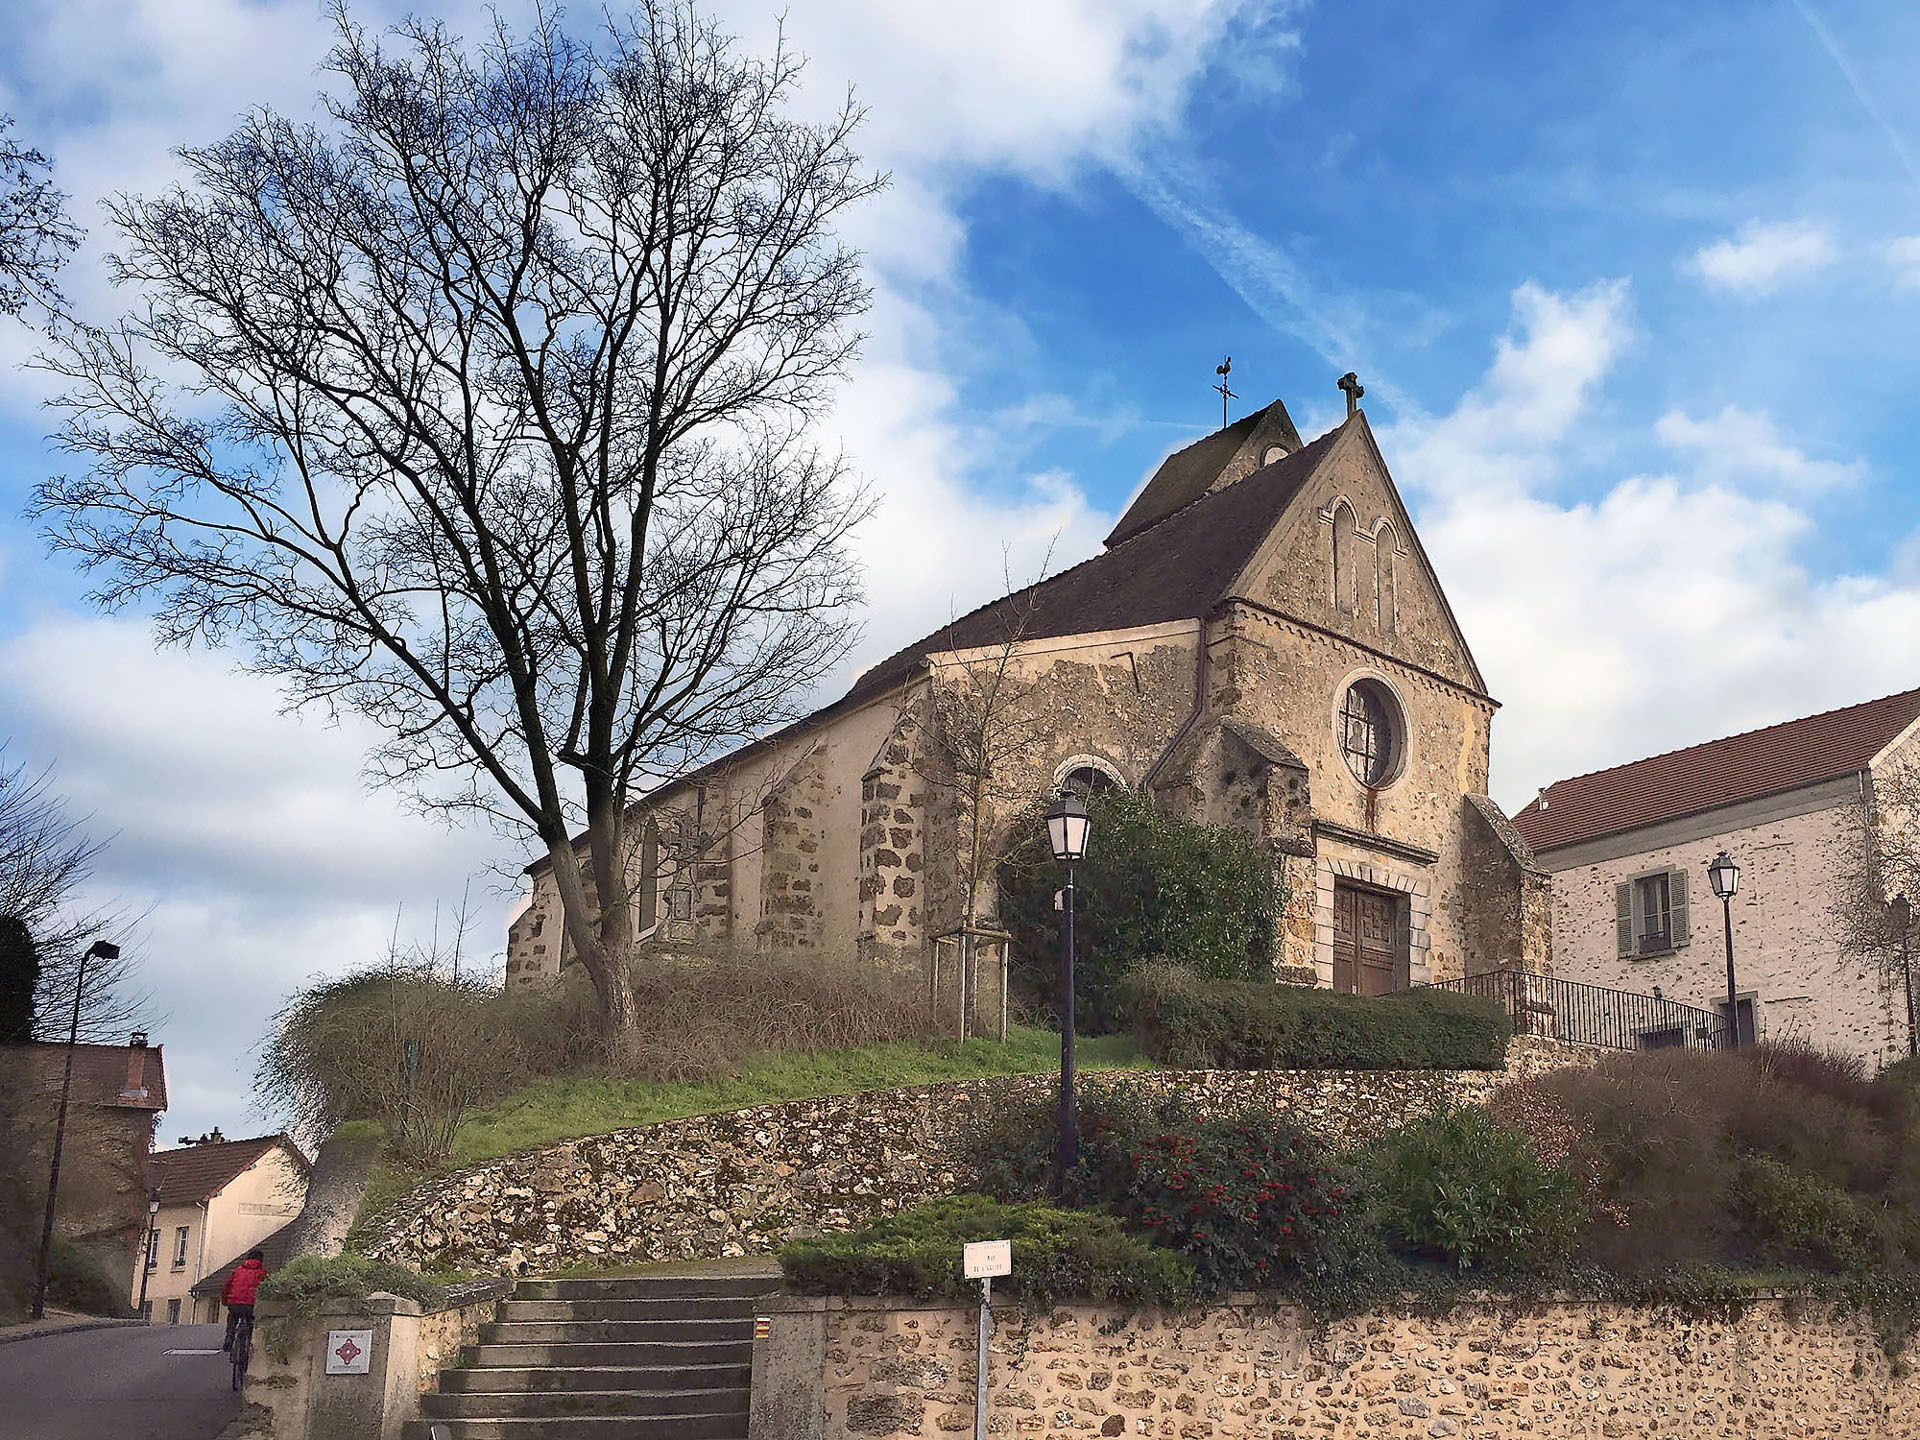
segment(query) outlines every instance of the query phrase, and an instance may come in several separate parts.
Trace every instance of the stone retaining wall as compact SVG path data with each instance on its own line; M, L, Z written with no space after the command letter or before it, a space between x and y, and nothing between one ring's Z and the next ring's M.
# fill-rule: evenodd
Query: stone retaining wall
M1292 1309L1246 1301L1189 1313L1066 1306L1037 1319L1013 1307L1000 1311L989 1364L989 1434L1051 1440L1098 1436L1174 1437L1178 1440L1507 1440L1596 1440L1653 1435L1779 1440L1813 1437L1910 1437L1920 1432L1920 1388L1910 1354L1891 1362L1865 1315L1768 1299L1706 1319L1643 1306L1571 1301L1518 1310L1470 1304L1443 1316L1375 1312L1322 1326ZM975 1321L972 1309L884 1301L783 1299L770 1302L771 1333L756 1343L756 1440L821 1440L973 1434ZM760 1393L793 1402L776 1412Z
M410 1193L373 1220L368 1254L424 1267L519 1273L582 1263L629 1263L770 1253L792 1235L853 1229L926 1200L969 1188L953 1125L992 1095L1051 1092L1053 1077L1030 1076L912 1088L759 1107L617 1131L503 1159L444 1176ZM1483 1101L1505 1078L1590 1061L1599 1053L1523 1036L1510 1046L1505 1072L1216 1071L1142 1072L1125 1077L1130 1083L1178 1089L1215 1109L1256 1101L1284 1110L1334 1148L1351 1147L1427 1113ZM1091 1075L1082 1086L1098 1086L1112 1077Z

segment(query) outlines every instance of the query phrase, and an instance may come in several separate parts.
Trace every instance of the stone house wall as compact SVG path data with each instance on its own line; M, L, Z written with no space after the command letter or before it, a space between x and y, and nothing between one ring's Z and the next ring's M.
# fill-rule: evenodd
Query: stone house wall
M1569 847L1542 858L1553 871L1553 940L1559 974L1568 979L1643 994L1654 993L1708 1010L1724 1008L1726 976L1722 905L1711 893L1705 866L1722 849L1737 858L1743 870L1731 911L1738 992L1754 995L1761 1036L1837 1047L1880 1064L1906 1053L1904 995L1868 962L1841 953L1830 908L1843 888L1839 880L1860 865L1866 838L1856 791L1848 781L1768 800L1774 815L1737 824L1713 816ZM1616 885L1666 867L1684 870L1689 876L1690 937L1678 950L1649 958L1620 957L1615 937Z
M1867 1315L1764 1298L1712 1316L1577 1299L1520 1308L1469 1302L1445 1314L1377 1311L1321 1324L1288 1307L1249 1296L1195 1312L1064 1304L1041 1316L999 1304L989 1363L988 1434L1064 1440L1095 1436L1161 1437L1165 1440L1519 1440L1611 1440L1653 1435L1738 1437L1742 1440L1891 1440L1920 1433L1920 1388L1911 1350L1890 1359ZM976 1313L969 1307L883 1300L793 1299L765 1301L772 1334L756 1344L756 1421L764 1411L759 1391L803 1396L809 1378L822 1404L789 1408L778 1431L757 1423L751 1440L824 1440L973 1433ZM762 1351L786 1356L793 1375L766 1373Z
M479 1165L429 1182L369 1221L366 1254L419 1266L508 1273L543 1272L574 1263L607 1264L768 1254L793 1235L852 1229L927 1200L964 1191L971 1185L957 1124L997 1095L1052 1094L1058 1082L1048 1075L910 1088L771 1105L617 1131ZM1422 1116L1485 1100L1506 1078L1593 1060L1598 1053L1524 1036L1511 1043L1505 1071L1344 1072L1334 1071L1142 1072L1124 1077L1129 1085L1178 1091L1206 1108L1260 1104L1280 1109L1333 1148L1349 1148ZM1082 1077L1087 1090L1120 1077L1099 1074Z

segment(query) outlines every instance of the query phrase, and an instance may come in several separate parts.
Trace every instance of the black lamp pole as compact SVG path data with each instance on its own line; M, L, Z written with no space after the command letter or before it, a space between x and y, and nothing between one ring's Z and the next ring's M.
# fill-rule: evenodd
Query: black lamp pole
M1075 1077L1074 921L1076 902L1073 865L1084 858L1090 825L1084 803L1077 794L1062 794L1046 815L1050 846L1055 859L1065 867L1065 883L1060 895L1063 934L1059 968L1059 1003L1061 1026L1061 1068L1055 1184L1065 1199L1069 1175L1077 1163L1077 1124L1074 1088Z
M50 1276L50 1254L54 1225L56 1203L78 1025L84 992L86 962L90 959L112 960L120 956L119 946L98 940L82 955L76 976L74 1001L55 1131L53 1141L48 1186L37 1262L35 1286L30 1316L36 1320L44 1317L46 1293Z
M142 1319L146 1319L147 1296L149 1276L157 1264L156 1239L157 1213L160 1207L160 1192L155 1190L149 1193L149 1226L143 1238L140 1256L141 1278L138 1307Z
M1714 894L1722 899L1727 973L1728 1047L1736 1050L1740 1044L1739 1013L1731 929L1731 901L1738 888L1739 867L1723 849L1708 866L1710 884Z

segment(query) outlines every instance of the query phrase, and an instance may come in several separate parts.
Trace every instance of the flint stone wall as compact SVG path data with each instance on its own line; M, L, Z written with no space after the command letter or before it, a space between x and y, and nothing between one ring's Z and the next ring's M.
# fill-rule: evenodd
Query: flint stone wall
M1890 1361L1866 1315L1766 1298L1707 1318L1648 1307L1568 1300L1522 1310L1466 1304L1443 1316L1373 1312L1326 1324L1247 1295L1230 1304L1187 1312L1064 1306L1043 1317L998 1306L989 1366L988 1435L1070 1440L1092 1436L1173 1437L1177 1440L1509 1440L1606 1440L1653 1435L1778 1440L1812 1437L1910 1437L1920 1432L1920 1388L1911 1351ZM775 1340L787 1329L817 1334L815 1374L768 1377L825 1396L815 1413L778 1436L756 1426L752 1440L853 1440L857 1437L962 1435L974 1433L974 1311L890 1301L795 1299L768 1301Z
M1057 1082L1049 1075L926 1086L765 1106L626 1129L504 1158L439 1178L408 1194L371 1221L367 1254L417 1266L519 1274L578 1264L612 1264L769 1254L794 1235L857 1229L885 1215L972 1187L955 1124L993 1096L1053 1093ZM1255 1102L1281 1109L1333 1148L1350 1148L1422 1116L1483 1101L1504 1079L1594 1060L1599 1053L1533 1037L1517 1037L1510 1046L1505 1071L1247 1071L1138 1072L1125 1077L1132 1084L1182 1091L1209 1109L1228 1109ZM1116 1077L1096 1073L1081 1080L1086 1089Z

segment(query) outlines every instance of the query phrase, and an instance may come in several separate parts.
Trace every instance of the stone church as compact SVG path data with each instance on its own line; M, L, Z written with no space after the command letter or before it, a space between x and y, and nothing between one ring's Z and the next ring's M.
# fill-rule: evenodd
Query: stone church
M632 818L635 907L643 938L925 963L968 917L969 880L978 873L971 919L990 921L992 857L1013 814L1063 787L1131 786L1173 813L1256 832L1281 858L1288 899L1276 952L1282 980L1372 994L1500 968L1549 969L1549 885L1487 790L1493 701L1361 411L1352 402L1343 424L1306 444L1278 400L1166 458L1093 558L974 612L870 667L835 704L651 794ZM542 860L531 867L532 898L509 931L508 984L529 984L558 973L566 957L557 892ZM1000 728L1019 740L994 749L992 773L950 731L982 692L1014 698Z

